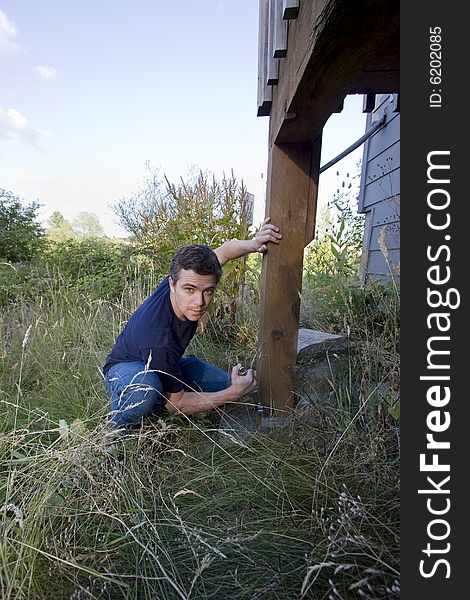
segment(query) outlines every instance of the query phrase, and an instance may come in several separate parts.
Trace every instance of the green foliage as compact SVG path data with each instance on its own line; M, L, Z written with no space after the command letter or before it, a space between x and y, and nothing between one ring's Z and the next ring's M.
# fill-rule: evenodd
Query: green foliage
M148 294L165 273L155 269L155 265L144 256L139 254L135 247L120 241L110 240L103 238L70 238L59 242L51 242L45 247L42 259L18 264L0 263L0 307L16 301L36 299L42 297L48 300L58 291L76 295L83 294L93 300L103 299L114 300L120 298L127 288L137 282Z
M43 246L44 237L42 227L37 221L37 212L39 208L39 203L33 202L28 205L19 197L8 191L0 189L0 260L11 262L17 262L31 259L39 254Z
M98 238L105 237L103 229L96 214L84 211L78 213L72 224L66 219L63 216L59 211L55 211L48 219L48 226L46 233L49 240L56 242L62 242L74 238Z
M382 417L388 415L397 420L400 414L399 392L400 374L399 335L400 331L399 310L399 299L396 288L392 282L386 284L370 281L363 285L357 281L320 275L314 278L304 278L300 319L301 326L342 335L351 343L348 360L335 378L331 377L331 384L335 403L344 413L344 422L348 424L353 415L360 414L361 422L373 429Z
M321 276L331 277L354 278L358 273L364 227L364 216L357 213L356 205L357 199L350 194L351 183L348 189L337 193L330 204L323 211L315 240L310 244L306 251L304 265L306 276L310 278Z
M0 263L0 307L19 300L20 299L32 299L49 293L51 283L47 269L44 264L38 261L27 262L15 264L4 262Z
M301 326L343 335L350 341L351 349L347 366L331 383L336 405L345 411L344 423L349 423L351 415L360 414L362 422L374 427L379 414L399 418L399 398L398 394L400 374L399 347L399 295L394 281L383 283L372 281L362 284L358 278L363 236L363 216L356 213L356 199L350 194L350 185L344 183L321 216L317 238L306 250L300 321Z
M0 469L15 468L14 482L8 478L0 491L5 508L0 515L0 533L8 542L0 555L6 597L52 598L132 598L172 600L178 598L230 598L236 600L258 598L326 598L333 588L338 598L373 598L390 599L399 597L398 470L383 447L374 448L357 433L345 446L340 458L328 461L327 454L339 438L333 429L328 442L317 450L312 440L318 431L310 419L296 421L297 430L261 435L243 445L228 445L195 423L178 424L175 420L155 421L120 445L121 459L106 450L102 429L87 427L83 421L51 422L49 443L30 424L28 434L5 437Z
M92 238L87 237L67 240L51 245L47 253L47 264L50 271L61 281L60 286L66 286L74 292L87 294L91 299L105 298L109 299L118 298L126 287L138 276L148 281L152 278L152 267L146 267L145 261L139 261L136 249L128 244L103 238Z
M105 409L105 402L101 399L97 388L102 384L99 371L123 321L127 318L128 303L124 301L116 307L104 300L92 300L83 294L71 293L67 287L58 285L46 296L35 296L34 302L21 300L0 309L0 337L1 345L0 375L2 382L2 394L0 400L19 401L16 419L19 424L35 416L46 431L51 419L61 419L88 418ZM15 411L5 411L0 406L0 428L9 428L12 424Z
M394 286L359 285L357 278L360 227L339 198L327 213L316 248L307 252L300 324L346 335L351 344L344 366L328 380L335 402L333 406L313 402L305 412L295 412L287 426L235 441L213 426L220 416L217 410L205 416L149 418L143 428L111 447L107 444L106 417L110 403L99 371L113 342L128 317L166 272L170 256L179 244L198 242L217 245L232 237L247 237L240 186L214 182L201 175L190 183L167 187L165 194L149 188L150 205L124 204L136 244L101 239L70 239L50 244L40 261L0 265L0 509L0 563L2 591L7 598L196 598L321 598L399 598L399 438L394 420L399 418L398 297ZM226 281L232 279L238 308L234 321L222 309L194 339L189 350L223 368L255 359L262 256L255 254L242 263L244 282L236 289L237 271L226 267Z

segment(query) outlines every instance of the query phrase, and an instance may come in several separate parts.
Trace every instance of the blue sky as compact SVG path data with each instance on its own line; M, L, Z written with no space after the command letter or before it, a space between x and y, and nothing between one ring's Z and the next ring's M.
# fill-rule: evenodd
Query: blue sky
M0 186L30 201L37 200L43 205L39 214L45 219L56 209L71 221L79 211L95 212L108 235L121 235L109 205L137 190L145 176L146 160L174 181L195 167L220 175L232 171L255 196L255 224L263 218L268 146L268 117L256 117L258 10L258 0L183 0L172 3L159 0L41 1L0 0ZM363 135L366 117L361 113L362 96L348 96L343 112L332 116L324 129L322 163L326 162ZM336 171L355 173L355 165L362 154L362 148L320 177L320 201L329 200L337 185Z

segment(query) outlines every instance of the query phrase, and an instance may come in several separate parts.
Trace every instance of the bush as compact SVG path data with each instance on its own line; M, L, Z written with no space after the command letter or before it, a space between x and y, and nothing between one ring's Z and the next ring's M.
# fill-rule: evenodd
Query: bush
M83 238L81 239L70 239L49 245L46 258L48 267L61 281L61 286L65 286L77 293L84 293L91 299L115 299L119 297L127 286L138 277L149 283L152 278L152 266L144 259L139 258L137 250L129 244L102 238Z
M36 263L31 262L22 264L13 265L12 263L0 263L0 307L16 301L19 297L30 299L42 295L42 293L48 286L48 281L45 270Z
M14 264L5 262L0 264L0 306L20 300L36 300L41 297L52 299L57 291L63 297L65 293L84 294L91 300L103 299L112 300L118 299L128 287L136 284L148 295L165 273L156 271L154 264L146 257L138 253L136 248L128 244L101 238L75 238L59 242L51 242L45 247L42 259Z
M8 191L0 189L0 260L12 262L27 261L38 255L43 246L44 238L44 233L42 228L36 220L39 204L34 202L28 205L24 205L24 200Z

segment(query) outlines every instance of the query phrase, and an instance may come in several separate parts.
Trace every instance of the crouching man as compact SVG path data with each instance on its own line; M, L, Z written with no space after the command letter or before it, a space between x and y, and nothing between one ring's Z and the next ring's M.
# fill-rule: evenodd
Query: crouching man
M196 331L198 320L203 316L211 302L222 273L222 267L227 261L242 257L253 252L267 252L268 243L278 243L282 237L278 229L267 218L253 240L230 240L213 251L208 245L192 245L183 247L176 251L171 261L170 273L132 315L116 340L103 368L106 387L111 396L111 427L116 428L125 428L138 424L143 417L152 413L173 412L178 411L188 415L206 411L240 399L256 390L258 386L251 368L244 376L239 374L238 365L233 367L230 375L218 368L194 357L183 357L185 350Z

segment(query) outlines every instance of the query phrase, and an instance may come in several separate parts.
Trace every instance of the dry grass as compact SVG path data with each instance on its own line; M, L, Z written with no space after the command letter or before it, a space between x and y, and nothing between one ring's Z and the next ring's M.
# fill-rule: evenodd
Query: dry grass
M98 368L128 312L141 300L132 294L116 305L63 296L48 304L18 305L2 315L2 362L0 448L0 596L5 600L173 598L290 599L399 598L399 568L398 441L393 420L387 414L370 411L353 420L349 410L361 406L354 402L337 408L314 405L304 412L295 414L285 427L260 434L233 444L216 432L218 413L190 418L148 419L142 430L110 445L105 425L108 402ZM201 337L197 350L206 358L215 353L219 365L251 354L250 330L246 320L242 344L224 355L213 350L226 344L225 332L213 330L206 345Z

